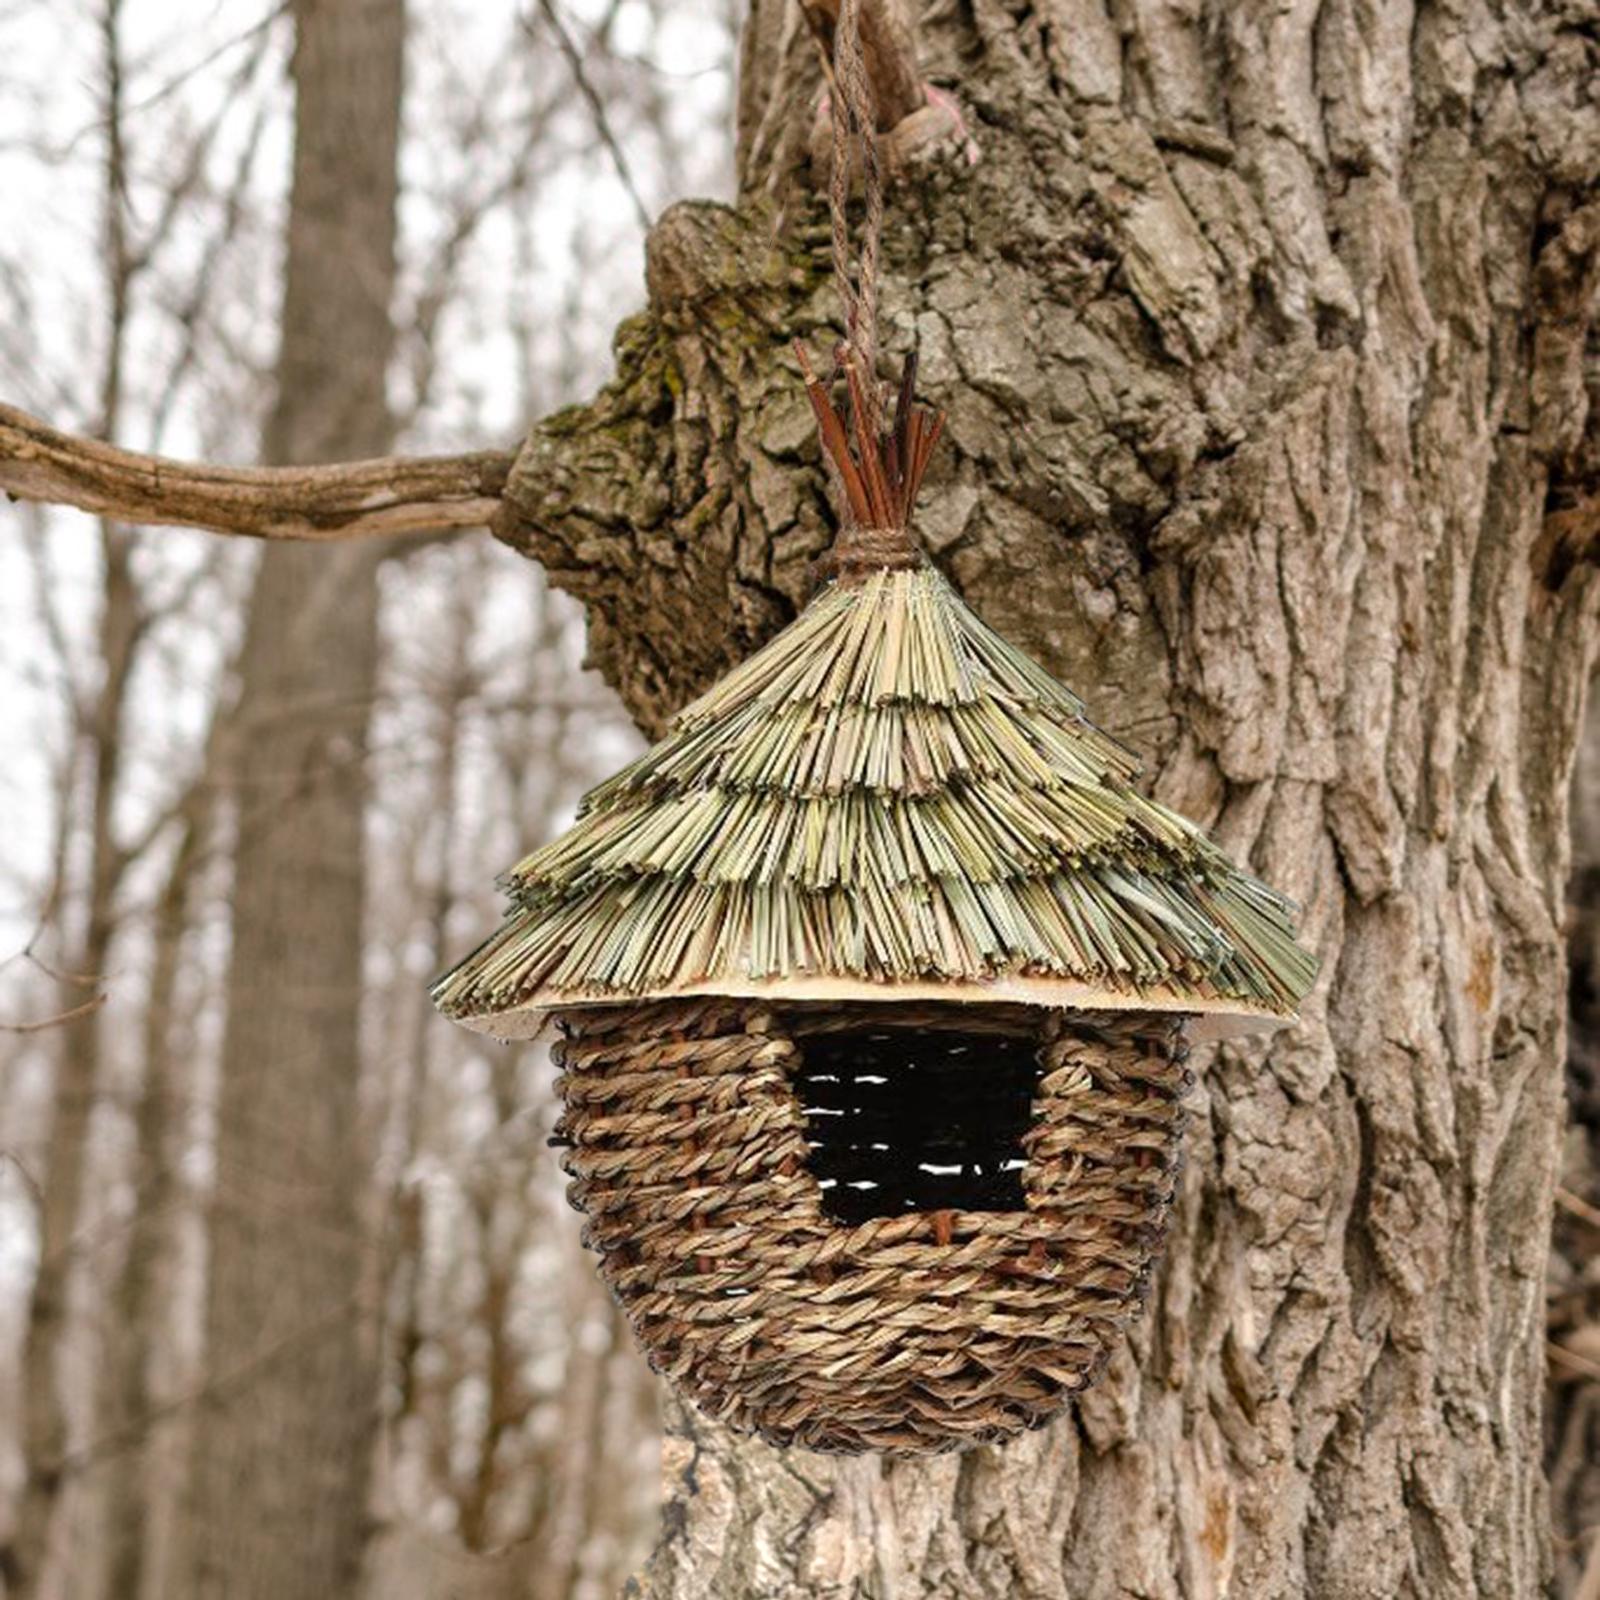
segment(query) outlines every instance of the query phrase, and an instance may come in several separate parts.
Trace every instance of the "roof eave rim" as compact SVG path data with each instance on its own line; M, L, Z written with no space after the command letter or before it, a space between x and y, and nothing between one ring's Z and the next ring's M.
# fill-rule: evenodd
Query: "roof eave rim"
M554 1011L590 1006L643 1004L663 1000L719 997L789 1003L881 1003L941 1001L978 1004L1020 1004L1080 1010L1169 1012L1193 1017L1192 1037L1202 1040L1233 1037L1245 1032L1268 1031L1294 1023L1298 1014L1242 1000L1185 994L1165 986L1118 990L1065 979L1006 977L983 981L947 981L929 980L886 982L839 977L788 977L763 980L711 979L654 988L631 994L546 988L514 1006L502 1010L454 1017L466 1027L507 1041L536 1037Z

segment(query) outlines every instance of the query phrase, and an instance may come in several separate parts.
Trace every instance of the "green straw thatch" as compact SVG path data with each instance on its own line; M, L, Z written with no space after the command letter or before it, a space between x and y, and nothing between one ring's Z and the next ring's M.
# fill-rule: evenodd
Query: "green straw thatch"
M1081 701L974 615L933 569L885 571L828 586L793 625L678 714L662 743L586 796L574 827L515 866L504 881L512 904L501 930L435 985L435 1002L451 1016L479 1019L576 1000L744 990L765 983L823 978L882 986L1063 979L1132 1004L1152 994L1205 1011L1289 1014L1315 978L1315 960L1295 943L1292 904L1236 868L1185 819L1137 792L1138 761L1085 718Z

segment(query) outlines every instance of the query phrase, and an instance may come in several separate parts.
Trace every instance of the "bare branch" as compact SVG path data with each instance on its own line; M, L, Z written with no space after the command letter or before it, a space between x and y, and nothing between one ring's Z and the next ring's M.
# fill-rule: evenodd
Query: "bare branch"
M23 411L0 404L0 491L15 499L64 504L129 523L198 527L225 534L274 540L337 541L485 525L497 509L513 458L505 451L483 451L451 456L384 458L319 466L250 468L181 463L61 432Z
M620 143L611 126L603 100L587 74L583 56L557 11L553 0L538 0L540 11L554 33L559 47L570 68L574 81L590 108L598 136L610 156L618 178L629 197L642 227L648 232L651 224L650 214L637 187Z
M265 103L258 107L236 163L232 182L225 194L220 226L202 250L187 293L171 313L182 334L177 353L167 373L153 407L150 446L158 449L184 381L199 359L201 335L220 263L237 235L246 212L246 196L269 113Z
M1552 1340L1547 1340L1547 1355L1556 1365L1581 1378L1600 1380L1600 1362L1595 1361Z
M1558 1186L1555 1197L1557 1206L1576 1218L1594 1228L1600 1229L1600 1209L1590 1204L1564 1186Z
M0 1032L17 1035L43 1032L63 1025L98 1009L105 1004L108 996L103 992L76 1006L48 1017L26 1022L0 1023Z

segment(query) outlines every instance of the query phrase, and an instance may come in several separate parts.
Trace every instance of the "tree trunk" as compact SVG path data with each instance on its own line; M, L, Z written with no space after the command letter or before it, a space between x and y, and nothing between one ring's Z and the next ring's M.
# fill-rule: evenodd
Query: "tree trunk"
M377 669L377 554L360 546L327 551L273 545L262 552L243 645L235 762L237 846L207 1305L208 1400L198 1430L192 1490L194 1591L199 1600L261 1600L350 1594L359 1573L378 1373L360 1302L369 1267L358 1214L366 1161L357 1136L358 1022L362 975L364 746ZM294 70L298 99L278 396L264 444L271 463L298 463L383 452L392 432L385 397L395 265L396 164L404 25L403 0L299 0Z
M1073 1415L1012 1445L929 1461L838 1461L744 1443L679 1412L664 1538L637 1591L650 1597L917 1595L1375 1600L1536 1595L1551 1568L1540 1451L1544 1273L1562 1110L1567 785L1596 636L1596 588L1587 569L1556 570L1541 539L1547 507L1600 481L1583 354L1595 324L1600 45L1576 12L1201 4L973 1L920 19L923 66L960 93L983 160L939 164L892 192L885 241L884 342L921 345L926 390L951 413L919 522L926 549L981 613L1083 692L1102 722L1147 754L1154 789L1302 903L1324 974L1296 1028L1204 1056L1179 1216L1147 1316ZM829 536L812 428L786 341L831 338L826 234L814 205L791 201L781 235L765 195L784 188L814 84L808 43L776 0L756 0L743 54L740 208L676 207L650 239L648 311L619 332L617 380L592 402L537 426L520 454L497 531L588 603L592 655L648 729L794 612Z
M117 928L116 896L125 865L113 828L114 806L120 791L123 752L123 723L139 628L139 603L130 568L131 552L124 529L102 524L103 572L97 655L101 679L79 734L89 772L90 820L83 929L60 983L62 1011L72 1016L61 1029L38 1221L39 1258L24 1331L22 1440L27 1474L10 1543L0 1550L0 1573L19 1596L41 1593L49 1579L57 1513L66 1487L71 1420L60 1380L60 1363L69 1339L69 1303L78 1250L75 1239L83 1213L92 1118L102 1079L103 1019L97 1007L83 1008L108 970Z
M161 1569L150 1558L167 1523L174 1449L156 1416L161 1397L156 1375L162 1352L174 1336L172 1306L179 1252L179 1210L185 1190L181 1174L186 1090L194 1078L175 1038L178 989L191 917L193 883L208 836L209 808L202 798L214 776L207 765L196 782L196 805L183 824L175 854L153 911L151 969L140 1031L143 1078L138 1094L130 1172L134 1209L129 1221L126 1252L112 1292L110 1431L123 1441L108 1462L105 1517L107 1589L116 1600L141 1600L150 1571Z
M95 660L98 680L87 707L74 707L74 732L87 772L89 820L82 931L67 963L61 1010L70 1018L61 1031L38 1220L39 1257L24 1330L21 1428L25 1479L10 1542L0 1548L0 1576L19 1597L40 1594L51 1580L52 1545L61 1550L57 1517L68 1476L66 1467L71 1421L61 1384L61 1360L69 1341L69 1307L95 1099L101 1088L104 1019L97 1007L85 1005L105 976L117 931L117 894L128 863L114 830L124 758L124 713L145 623L128 531L107 517L100 522L101 586ZM113 439L122 424L124 354L133 271L127 235L121 0L104 0L96 19L100 35L105 147L103 217L108 328L100 386L101 433Z

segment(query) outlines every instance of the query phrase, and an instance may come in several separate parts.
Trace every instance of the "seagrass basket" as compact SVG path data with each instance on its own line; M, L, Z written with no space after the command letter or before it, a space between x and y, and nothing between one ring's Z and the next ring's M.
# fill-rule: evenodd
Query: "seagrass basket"
M1293 904L1230 863L1193 824L1140 791L1132 753L1090 722L1080 699L973 614L938 573L915 559L903 530L938 424L913 405L908 373L892 436L858 435L854 458L816 380L811 396L852 506L834 577L790 627L678 713L662 742L586 796L573 827L511 870L506 922L434 987L445 1014L502 1038L527 1037L556 1019L567 1170L602 1270L655 1367L714 1416L782 1443L837 1450L934 1450L1000 1438L1046 1420L1091 1379L1143 1294L1172 1200L1190 1032L1288 1019L1315 977L1316 961L1295 941Z
M1187 1077L1182 1018L958 1005L783 1007L720 998L572 1009L559 1015L562 1116L557 1132L575 1204L588 1215L585 1238L654 1368L718 1419L781 1444L836 1451L929 1451L999 1439L1047 1420L1100 1369L1118 1329L1143 1299L1172 1200Z

